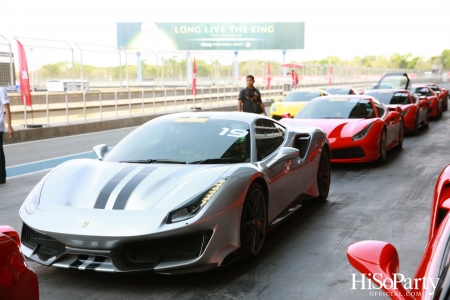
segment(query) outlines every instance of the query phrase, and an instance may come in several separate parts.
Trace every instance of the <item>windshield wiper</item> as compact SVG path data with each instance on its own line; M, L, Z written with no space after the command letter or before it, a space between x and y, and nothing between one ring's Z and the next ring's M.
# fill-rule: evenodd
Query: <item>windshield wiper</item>
M243 160L239 158L211 158L203 160L202 160L190 162L189 164L198 164L209 163L213 164L218 163L218 164L225 163L239 163L243 162Z
M166 159L148 159L146 160L137 160L119 161L122 163L141 163L145 164L145 163L149 164L154 163L167 163L182 164L186 164L186 161L182 161Z

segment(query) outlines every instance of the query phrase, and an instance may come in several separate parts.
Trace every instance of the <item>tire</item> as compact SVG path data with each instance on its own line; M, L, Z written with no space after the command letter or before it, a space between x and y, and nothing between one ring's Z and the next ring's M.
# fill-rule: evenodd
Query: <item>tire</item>
M264 243L267 230L267 222L268 218L266 197L263 188L257 183L253 183L250 187L245 198L242 211L240 229L240 251L244 260L248 261L256 259L260 253Z
M428 127L429 125L430 119L429 112L430 114L430 110L428 107L426 117L426 124L425 122L424 127Z
M329 193L330 185L331 173L330 171L331 167L330 158L329 154L328 149L322 149L322 152L320 157L318 169L317 174L317 185L319 193L319 195L316 199L319 201L326 201L327 198Z
M400 124L399 136L398 139L399 141L396 147L398 149L402 149L403 145L404 137L404 128L403 121L401 121Z
M376 162L377 162L378 165L382 165L386 160L387 145L386 136L386 131L384 128L380 137L379 144L379 157Z
M413 131L412 132L413 135L417 135L419 131L419 116L420 116L418 112L416 115L415 122L415 126Z

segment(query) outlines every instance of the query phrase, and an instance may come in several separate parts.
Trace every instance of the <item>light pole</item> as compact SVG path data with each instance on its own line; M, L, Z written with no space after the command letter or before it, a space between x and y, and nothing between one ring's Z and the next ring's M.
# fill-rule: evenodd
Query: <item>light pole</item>
M32 90L35 91L35 81L34 70L33 53L33 48L30 48L30 56L32 72L31 73L31 78L33 83L32 87L33 86Z

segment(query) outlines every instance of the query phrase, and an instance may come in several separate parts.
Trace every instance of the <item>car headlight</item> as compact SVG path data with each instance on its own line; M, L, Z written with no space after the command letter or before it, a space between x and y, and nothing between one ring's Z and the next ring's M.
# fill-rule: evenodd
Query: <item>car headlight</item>
M362 139L366 136L373 124L372 122L371 124L366 127L362 130L353 136L353 141Z
M25 209L29 215L33 214L36 209L39 205L41 192L45 181L52 172L51 170L49 173L44 176L41 180L33 189L29 194L25 200Z
M272 111L275 112L276 112L276 108L274 104L272 107Z
M172 211L168 215L166 221L167 224L183 221L190 218L194 217L209 201L225 182L227 178L220 180L213 186L206 191L196 196L192 199L183 204Z

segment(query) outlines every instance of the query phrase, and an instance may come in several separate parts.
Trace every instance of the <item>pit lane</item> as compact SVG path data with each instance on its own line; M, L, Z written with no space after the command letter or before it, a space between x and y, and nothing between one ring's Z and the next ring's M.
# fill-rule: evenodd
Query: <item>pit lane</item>
M347 262L345 249L353 242L367 239L384 240L395 245L400 255L400 272L406 277L411 278L422 255L428 234L430 210L435 182L440 172L450 161L449 147L450 143L449 126L450 112L444 112L443 117L421 130L417 136L406 136L402 150L388 151L386 165L377 167L370 164L352 165L332 165L330 194L326 203L306 205L269 233L265 247L260 257L252 263L236 262L226 267L203 273L187 275L166 276L147 273L116 274L85 272L48 267L29 262L39 277L41 299L171 299L337 299L373 299L368 289L361 289L361 283L352 289L352 274L359 274ZM109 132L72 137L67 140L57 139L6 146L7 163L12 160L17 164L29 163L32 149L36 152L34 159L46 159L89 150L92 146L104 142L111 146L132 129L123 129ZM45 173L41 171L7 179L7 184L0 186L0 223L10 225L20 232L22 226L18 213L19 208L28 193ZM383 300L388 297L376 297Z

